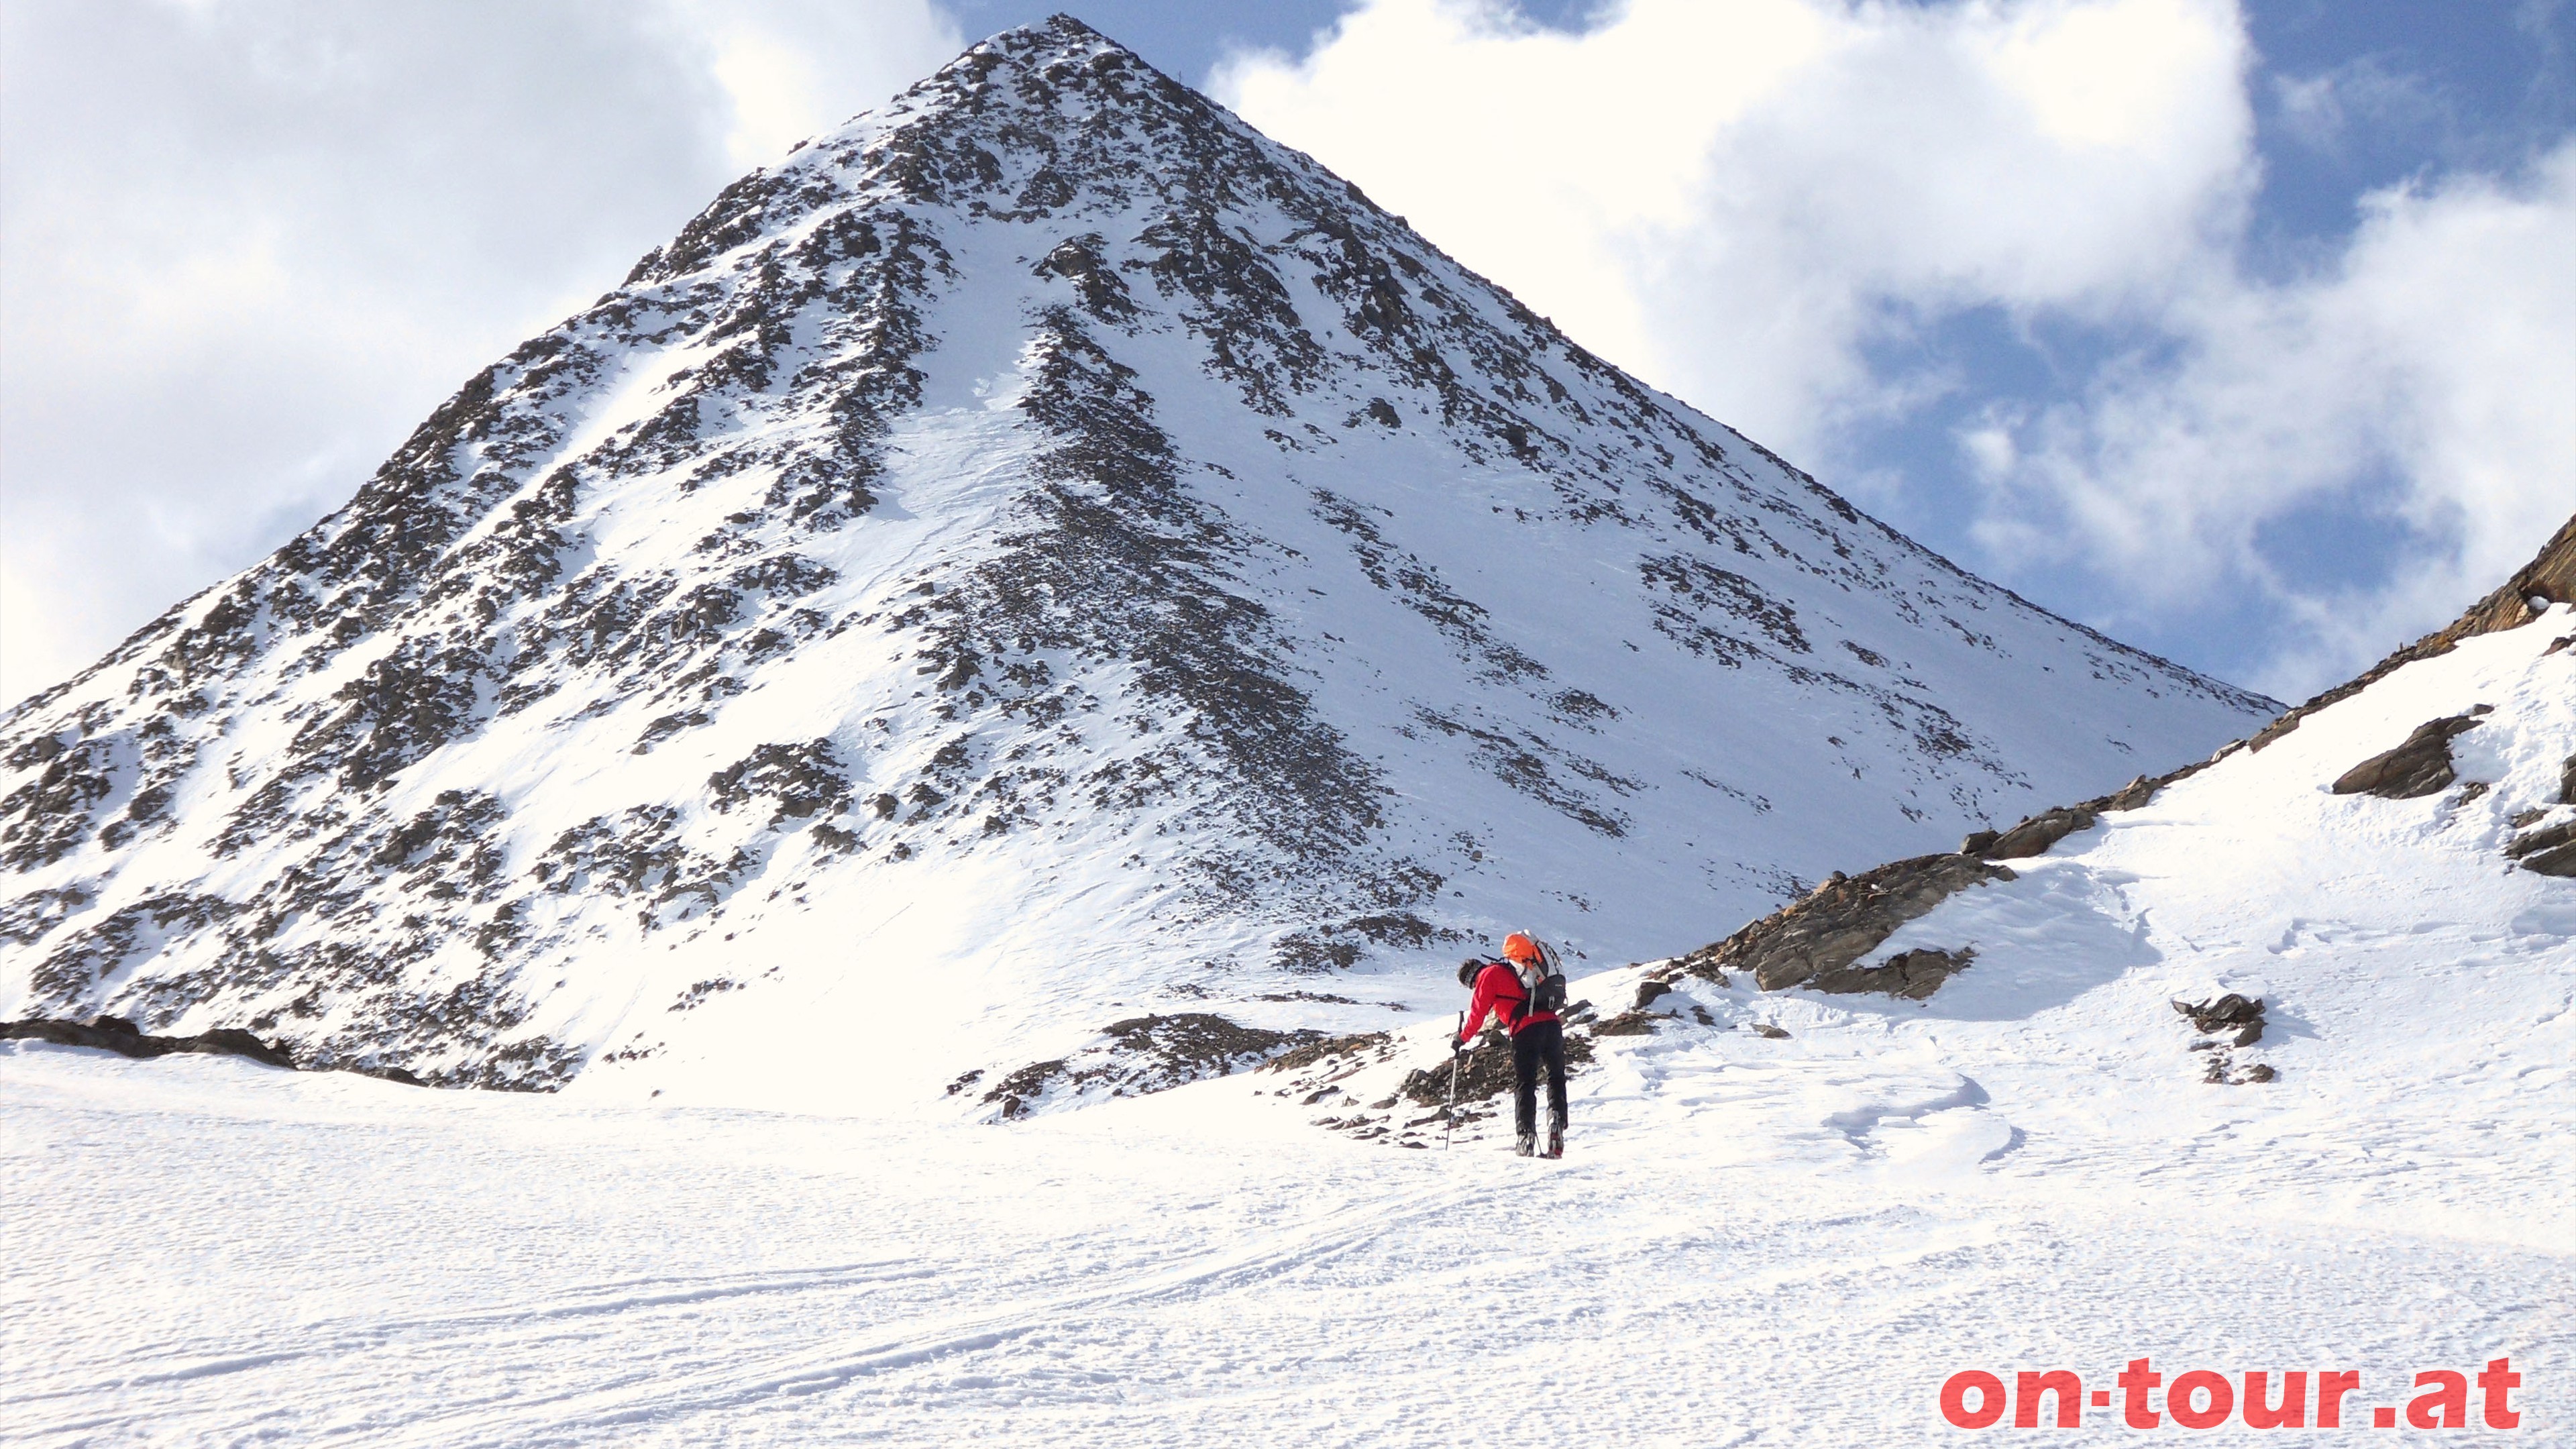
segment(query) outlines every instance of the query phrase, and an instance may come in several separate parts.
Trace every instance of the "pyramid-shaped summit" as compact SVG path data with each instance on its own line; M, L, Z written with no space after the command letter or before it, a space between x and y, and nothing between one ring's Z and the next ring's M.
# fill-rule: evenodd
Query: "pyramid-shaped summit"
M1671 953L1766 909L1836 863L1912 852L2207 751L2270 706L2050 615L1916 547L1753 444L1606 366L1333 176L1062 16L985 42L890 103L735 184L611 293L467 382L339 512L0 722L0 1016L125 1014L158 1031L245 1027L312 1061L404 1069L446 1084L823 1095L951 1112L1061 1101L1216 1069L1313 1032L1381 1027L1444 998L1459 943L1525 924L1596 962Z

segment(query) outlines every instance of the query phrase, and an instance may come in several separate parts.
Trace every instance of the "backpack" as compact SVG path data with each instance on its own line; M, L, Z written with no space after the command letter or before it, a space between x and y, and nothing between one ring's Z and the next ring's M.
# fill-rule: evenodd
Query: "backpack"
M1567 1003L1568 982L1553 948L1540 941L1541 963L1519 973L1526 996L1521 1018L1541 1013L1562 1015Z

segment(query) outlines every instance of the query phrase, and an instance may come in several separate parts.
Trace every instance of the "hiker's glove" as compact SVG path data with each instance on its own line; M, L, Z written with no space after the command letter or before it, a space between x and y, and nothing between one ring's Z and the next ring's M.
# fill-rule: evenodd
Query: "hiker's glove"
M1463 1040L1453 1038L1452 1045L1452 1057L1462 1056L1468 1052L1468 1043Z

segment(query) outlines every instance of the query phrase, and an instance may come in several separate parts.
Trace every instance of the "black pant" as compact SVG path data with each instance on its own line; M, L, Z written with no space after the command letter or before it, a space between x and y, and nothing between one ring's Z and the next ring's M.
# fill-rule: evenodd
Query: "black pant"
M1516 1088L1516 1131L1525 1137L1536 1134L1536 1079L1540 1063L1546 1064L1549 1081L1549 1101L1554 1120L1561 1131L1566 1121L1567 1103L1565 1055L1561 1025L1554 1020L1528 1024L1512 1037Z

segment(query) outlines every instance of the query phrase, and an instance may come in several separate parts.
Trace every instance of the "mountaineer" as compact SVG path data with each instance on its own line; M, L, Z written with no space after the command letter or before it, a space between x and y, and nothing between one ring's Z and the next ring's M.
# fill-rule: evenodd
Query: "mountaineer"
M1502 960L1488 961L1470 958L1459 967L1459 981L1474 992L1457 1038L1453 1042L1453 1055L1463 1054L1491 1013L1510 1033L1515 1073L1516 1153L1531 1156L1537 1147L1535 1090L1538 1067L1544 1062L1549 1078L1550 1127L1544 1157L1561 1158L1567 1107L1565 1055L1559 1013L1564 1007L1566 981L1551 951L1526 932L1514 932L1505 939Z

